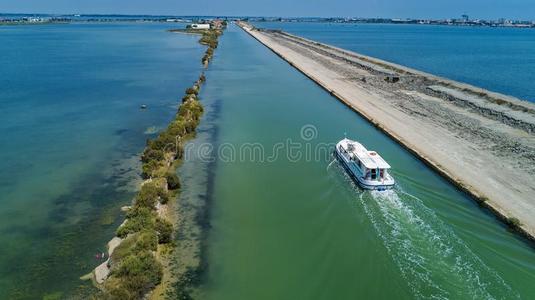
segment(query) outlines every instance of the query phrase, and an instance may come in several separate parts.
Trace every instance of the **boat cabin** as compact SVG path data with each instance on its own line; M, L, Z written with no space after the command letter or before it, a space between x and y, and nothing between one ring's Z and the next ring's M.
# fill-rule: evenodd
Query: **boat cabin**
M365 148L360 143L354 142L347 142L339 145L339 150L358 170L361 174L364 180L381 181L388 177L388 171L391 167L376 151L370 151Z

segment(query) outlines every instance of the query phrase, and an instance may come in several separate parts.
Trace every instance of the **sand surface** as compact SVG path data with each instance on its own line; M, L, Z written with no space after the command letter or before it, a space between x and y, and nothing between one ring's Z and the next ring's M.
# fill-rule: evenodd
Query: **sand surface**
M281 57L388 134L461 188L480 200L502 218L518 218L522 224L521 230L531 238L535 237L535 105L512 97L491 92L465 84L445 79L349 51L305 39L279 31L258 30L245 23L241 23L242 28Z

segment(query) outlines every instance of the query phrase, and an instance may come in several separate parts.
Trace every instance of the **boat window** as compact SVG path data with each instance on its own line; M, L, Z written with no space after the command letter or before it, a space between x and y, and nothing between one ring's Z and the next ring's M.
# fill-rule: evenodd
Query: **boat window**
M384 178L384 169L380 169L380 178Z
M371 177L372 181L374 179L376 179L377 174L376 169L372 169L371 172Z

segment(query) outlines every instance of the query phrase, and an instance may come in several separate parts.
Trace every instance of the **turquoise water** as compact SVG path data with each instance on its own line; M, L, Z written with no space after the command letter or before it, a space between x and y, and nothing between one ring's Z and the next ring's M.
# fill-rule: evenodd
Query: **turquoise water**
M493 91L515 96L530 101L535 101L535 71L535 30L506 28L472 27L405 25L371 24L302 23L273 23L264 22L254 24L258 27L280 29L315 40L424 71L481 87Z
M0 101L2 120L0 124L0 143L2 145L0 167L0 244L0 299L40 299L44 295L58 292L83 293L85 288L77 278L89 272L100 262L95 259L95 254L105 249L105 245L122 219L120 207L129 203L135 189L139 173L138 154L143 148L145 140L172 118L183 91L197 78L201 70L200 58L204 50L197 42L198 37L168 33L169 24L73 24L37 26L0 26ZM140 104L146 104L149 109L139 110Z
M201 95L207 105L217 107L217 114L207 112L206 118L219 129L212 135L220 159L213 164L213 182L211 190L211 225L206 244L207 271L202 289L203 299L402 299L425 298L454 299L530 299L535 297L535 253L528 243L511 232L490 214L364 120L235 26L231 26L222 38L215 58L207 74L207 84ZM354 185L337 162L328 153L309 149L325 149L322 144L331 145L343 137L344 133L380 153L393 167L393 174L399 184L395 191L387 193L365 192ZM281 143L297 143L301 157L287 153L288 147L278 148ZM253 159L250 152L240 150L243 145L258 145L260 150Z

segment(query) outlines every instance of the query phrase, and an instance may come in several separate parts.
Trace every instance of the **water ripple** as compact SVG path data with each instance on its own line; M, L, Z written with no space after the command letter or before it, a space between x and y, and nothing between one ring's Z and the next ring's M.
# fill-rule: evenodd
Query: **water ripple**
M453 231L450 227L439 219L433 211L425 206L420 199L399 189L385 192L369 191L359 193L359 202L369 218L392 258L400 270L412 291L417 298L443 299L456 298L498 299L503 298L520 298L518 294L513 291L496 272L488 267Z

